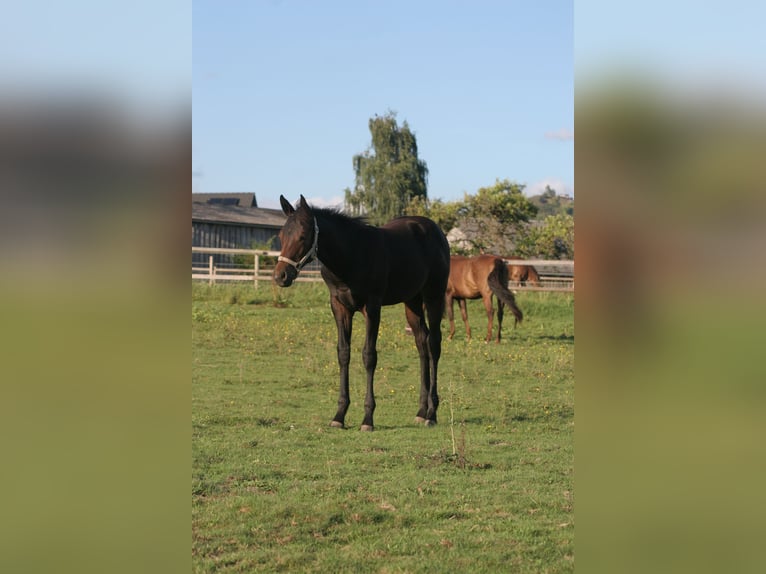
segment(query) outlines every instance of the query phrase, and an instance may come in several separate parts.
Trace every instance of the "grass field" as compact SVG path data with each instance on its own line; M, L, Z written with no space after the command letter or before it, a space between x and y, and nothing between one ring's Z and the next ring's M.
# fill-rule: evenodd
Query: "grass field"
M412 337L406 334L403 306L384 307L378 345L375 432L357 431L363 415L364 377L361 355L364 327L363 316L356 314L352 339L351 402L345 431L328 427L337 405L338 375L335 329L324 284L298 284L282 291L271 287L193 285L192 311L192 551L194 572L570 572L574 570L573 451L574 421L574 306L572 294L520 293L516 298L526 318L516 330L507 319L502 344L485 344L481 337L467 343L459 316L455 341L444 341L440 369L439 425L430 429L414 424L419 392L418 358ZM469 316L475 337L486 332L486 317L479 302L469 302Z

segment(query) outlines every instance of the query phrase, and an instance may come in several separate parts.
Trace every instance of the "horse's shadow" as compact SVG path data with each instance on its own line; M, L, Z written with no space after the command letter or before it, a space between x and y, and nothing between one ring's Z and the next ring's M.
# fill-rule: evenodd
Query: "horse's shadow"
M549 340L564 341L574 342L575 336L566 334L559 335L542 335L537 338Z

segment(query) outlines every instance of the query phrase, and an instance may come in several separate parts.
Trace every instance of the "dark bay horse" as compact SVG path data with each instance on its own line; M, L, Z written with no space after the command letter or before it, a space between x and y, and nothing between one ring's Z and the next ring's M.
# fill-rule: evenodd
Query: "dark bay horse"
M534 266L521 264L509 263L508 266L509 276L509 280L515 284L524 285L528 284L535 286L540 286L539 276ZM515 260L517 258L509 258Z
M290 286L304 266L314 258L321 262L321 273L330 293L330 304L337 326L338 336L337 353L340 370L340 386L337 412L330 425L343 428L350 402L349 393L350 340L354 312L361 311L366 321L366 333L362 356L367 375L365 410L361 430L374 430L373 415L376 406L373 389L373 379L377 361L376 345L381 315L381 306L404 303L407 322L413 332L420 359L421 389L416 421L430 425L436 424L439 400L437 392L437 369L441 351L441 323L445 302L444 296L449 275L449 246L443 233L435 223L424 217L399 217L379 228L368 225L363 219L350 217L332 209L310 207L302 196L295 208L281 195L280 202L287 219L279 235L282 248L274 274L275 282L282 287Z
M449 340L453 338L455 330L453 307L454 300L458 300L462 318L466 327L467 339L471 339L471 330L468 322L466 300L482 298L488 317L487 343L492 339L493 318L494 312L492 300L493 293L498 299L498 326L496 342L500 343L504 306L507 305L515 317L515 324L522 321L523 314L516 304L514 296L508 289L508 269L502 258L492 255L480 255L475 257L451 256L449 280L445 299L450 325Z

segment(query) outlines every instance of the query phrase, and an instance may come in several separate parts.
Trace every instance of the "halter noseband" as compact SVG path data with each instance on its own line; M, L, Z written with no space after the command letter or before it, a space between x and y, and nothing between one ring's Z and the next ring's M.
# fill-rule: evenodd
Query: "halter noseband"
M297 262L281 255L278 257L278 261L287 263L295 267L297 272L300 272L302 268L312 260L312 259L317 257L319 228L315 216L314 218L314 238L312 246L308 252Z

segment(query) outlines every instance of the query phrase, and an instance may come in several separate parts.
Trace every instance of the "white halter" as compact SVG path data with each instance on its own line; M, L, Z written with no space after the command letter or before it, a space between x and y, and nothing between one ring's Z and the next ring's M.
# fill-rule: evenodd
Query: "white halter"
M314 238L312 246L308 252L297 262L281 255L278 257L278 261L287 263L295 267L298 272L300 272L302 268L312 260L318 256L318 241L319 229L315 216L314 218Z

